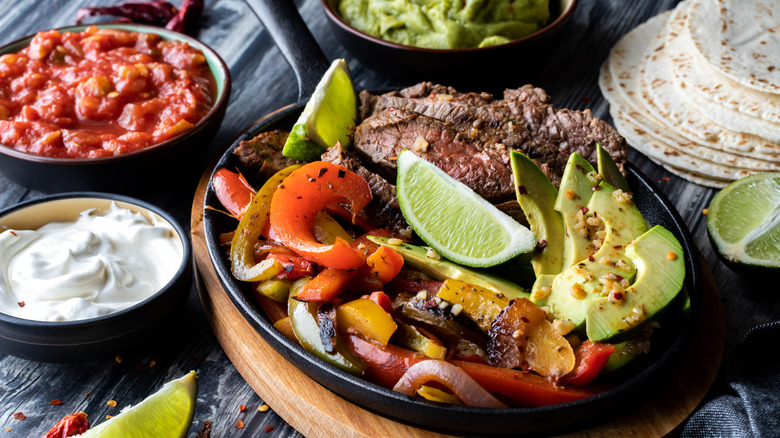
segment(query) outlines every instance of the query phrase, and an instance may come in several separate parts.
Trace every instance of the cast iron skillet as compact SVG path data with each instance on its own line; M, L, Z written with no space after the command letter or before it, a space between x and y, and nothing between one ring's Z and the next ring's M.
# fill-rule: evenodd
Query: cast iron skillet
M318 359L277 331L256 303L248 283L237 282L232 276L229 261L220 248L218 234L236 229L237 221L209 208L203 210L204 230L210 257L223 287L234 304L261 336L289 361L317 382L355 404L392 419L426 429L452 434L480 436L519 435L528 436L556 434L580 430L617 416L651 394L671 371L689 341L701 308L701 276L697 248L684 222L669 200L635 167L628 162L626 166L628 181L633 190L635 203L650 223L663 225L679 239L685 251L686 271L685 285L691 304L687 318L672 314L654 334L652 352L613 388L587 399L553 406L530 408L489 409L437 404L391 391L345 372ZM291 129L311 92L329 64L301 19L292 2L280 2L269 5L274 0L248 0L271 34L294 69L299 81L300 102L280 109L250 129L234 142L217 163L216 168L241 168L232 153L241 141L251 139L260 132L277 129ZM210 184L205 195L205 206L221 207ZM319 55L320 62L312 62Z

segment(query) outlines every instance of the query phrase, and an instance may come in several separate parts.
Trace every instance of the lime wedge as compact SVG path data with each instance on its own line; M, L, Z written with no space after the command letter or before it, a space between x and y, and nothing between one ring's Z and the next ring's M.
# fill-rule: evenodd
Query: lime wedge
M707 213L707 229L712 244L726 264L738 271L743 269L778 274L780 267L780 173L761 173L742 178L726 186L713 198Z
M119 414L85 432L79 437L107 437L114 438L137 437L185 437L191 424L195 408L195 401L197 393L197 374L192 371L182 378L168 382L159 390L135 406L123 409Z
M293 127L283 149L283 156L302 161L313 161L318 160L323 152L338 142L345 148L351 145L350 131L355 125L357 117L357 97L351 79L348 66L344 59L338 59L333 61L328 70L326 71Z
M403 151L398 158L397 194L403 215L416 233L441 255L454 262L473 267L485 267L494 266L513 258L520 254L532 251L536 246L536 237L532 232L482 198L465 185L454 179L432 164L418 157L410 151Z

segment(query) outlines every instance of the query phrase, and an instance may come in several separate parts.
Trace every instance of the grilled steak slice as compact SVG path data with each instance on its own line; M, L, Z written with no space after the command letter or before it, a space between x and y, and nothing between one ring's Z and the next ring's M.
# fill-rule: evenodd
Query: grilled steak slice
M353 153L344 149L338 144L328 149L320 159L342 166L364 178L368 183L373 195L371 202L358 214L372 224L380 228L387 228L397 232L407 237L411 237L412 231L401 212L396 195L396 187L381 176L372 172L364 166L359 158Z
M386 169L395 169L395 159L404 149L412 151L421 157L434 164L451 176L467 185L483 197L492 202L501 202L515 198L511 171L509 167L509 152L503 145L495 143L483 144L472 142L462 136L451 124L404 109L390 108L365 120L355 129L355 148Z
M264 181L280 170L294 164L298 164L301 162L286 157L282 155L282 149L290 132L279 130L263 132L252 139L240 142L238 146L234 149L234 153L244 168L251 169L258 169L253 177L260 181Z
M519 150L525 153L537 163L557 186L570 153L577 152L596 165L596 143L606 148L620 168L627 159L627 146L625 140L606 123L593 117L589 110L582 112L553 108L551 100L544 90L527 85L515 90L505 90L503 100L494 100L490 94L459 93L452 88L423 83L406 89L377 96L365 92L361 93L361 113L366 119L392 109L404 109L450 124L460 140L483 146L499 143L509 149ZM360 145L365 144L365 139L356 135L356 142ZM374 135L363 130L362 134Z

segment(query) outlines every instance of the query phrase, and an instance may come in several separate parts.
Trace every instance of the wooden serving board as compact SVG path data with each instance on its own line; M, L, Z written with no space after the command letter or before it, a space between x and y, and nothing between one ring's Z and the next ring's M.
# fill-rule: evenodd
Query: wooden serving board
M349 402L317 383L291 364L272 348L257 332L234 305L223 288L211 263L206 245L202 221L203 202L211 168L204 173L197 189L191 210L191 230L199 292L204 311L219 342L234 366L253 389L272 409L306 437L330 437L334 438L395 436L410 437L439 437L446 436L403 424L370 412ZM702 262L703 276L703 304L702 313L692 339L681 360L662 387L643 402L619 417L583 431L566 435L570 437L612 436L664 436L675 430L694 410L704 398L715 379L722 360L725 334L724 317L716 285L707 264Z

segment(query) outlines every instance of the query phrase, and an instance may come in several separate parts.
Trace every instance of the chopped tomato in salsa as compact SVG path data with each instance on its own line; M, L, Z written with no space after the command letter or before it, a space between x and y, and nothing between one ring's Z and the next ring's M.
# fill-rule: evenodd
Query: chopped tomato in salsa
M0 55L0 143L21 151L50 157L71 158L89 158L123 154L149 147L174 137L194 127L213 106L216 85L203 53L185 42L163 40L159 35L93 27L80 32L60 32L53 30L38 33L26 48L17 53Z

